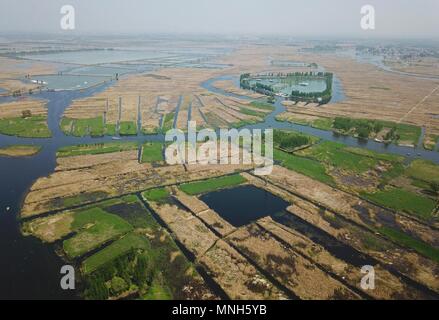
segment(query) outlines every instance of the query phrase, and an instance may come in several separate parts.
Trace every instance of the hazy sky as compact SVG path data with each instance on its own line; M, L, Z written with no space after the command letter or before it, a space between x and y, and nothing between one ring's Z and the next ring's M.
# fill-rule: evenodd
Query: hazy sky
M72 32L60 30L60 8L66 4L73 5L76 11L76 32L83 33L212 33L235 34L282 34L294 36L327 36L408 37L439 38L439 0L284 0L103 0L0 0L0 32L16 31L25 32ZM360 27L360 8L368 3L374 5L376 10L376 30L365 32Z

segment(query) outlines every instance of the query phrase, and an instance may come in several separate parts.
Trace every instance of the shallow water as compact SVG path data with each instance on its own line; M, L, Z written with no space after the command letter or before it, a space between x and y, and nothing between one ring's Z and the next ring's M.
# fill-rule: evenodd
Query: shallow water
M77 90L92 87L105 82L111 80L111 76L102 76L84 75L62 74L52 75L41 75L33 76L31 79L40 82L42 82L44 86L50 90Z
M32 54L20 56L23 58L34 60L38 60L56 62L88 65L108 63L114 63L128 61L164 58L172 55L168 53L161 53L152 51L134 50L84 50L82 51L60 52L56 53L38 54Z
M260 189L252 185L244 185L229 189L225 189L208 193L201 196L200 199L227 221L235 227L246 225L263 217L273 215L286 209L289 205L289 203L278 197L262 189Z

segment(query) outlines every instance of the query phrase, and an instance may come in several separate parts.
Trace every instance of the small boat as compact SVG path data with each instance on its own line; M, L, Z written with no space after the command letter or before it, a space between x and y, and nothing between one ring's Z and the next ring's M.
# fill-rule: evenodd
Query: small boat
M121 140L121 137L114 136L113 135L112 140Z
M309 83L305 82L301 82L300 84L299 82L299 86L309 86Z

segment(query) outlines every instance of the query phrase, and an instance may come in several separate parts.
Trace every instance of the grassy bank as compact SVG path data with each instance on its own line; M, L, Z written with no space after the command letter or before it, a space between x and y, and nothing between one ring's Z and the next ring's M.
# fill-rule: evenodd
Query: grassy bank
M428 258L429 258L438 263L439 263L439 250L421 241L415 239L404 233L394 229L386 227L381 227L378 231L390 239L399 244L405 246L414 250Z
M109 153L118 152L132 150L137 150L138 146L137 142L107 142L109 143L104 143L81 145L68 146L58 149L57 153L57 157L65 157L83 155L87 155Z
M274 151L274 160L280 162L280 165L286 168L300 173L310 177L319 181L330 185L334 185L334 181L332 177L327 174L324 165L317 161L310 159L298 156L276 149Z
M137 135L137 126L135 122L129 121L121 121L119 125L119 133L122 137L123 136Z
M427 221L431 219L433 211L437 203L431 199L403 189L389 187L384 190L381 190L374 193L362 193L361 195L365 198L380 205L399 211L405 212L417 216L417 217Z
M142 145L142 151L141 160L143 163L148 162L157 162L164 161L164 157L162 151L163 147L162 143L156 142L147 142Z
M203 181L188 183L180 185L180 189L186 193L190 195L196 195L204 193L211 192L216 190L234 186L239 185L246 182L245 178L238 174L214 178Z

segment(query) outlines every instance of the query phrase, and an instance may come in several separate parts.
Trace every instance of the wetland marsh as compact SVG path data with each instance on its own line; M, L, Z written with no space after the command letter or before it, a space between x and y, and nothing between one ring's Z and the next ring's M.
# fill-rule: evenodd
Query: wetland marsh
M181 51L178 55L102 51L54 53L29 57L33 60L48 60L70 64L88 61L92 66L80 66L78 74L95 73L94 64L107 65L100 73L122 70L109 65L118 63L129 69L136 63L168 64L166 68L120 72L121 78L79 90L61 83L57 92L40 91L23 98L0 98L0 161L2 169L0 228L2 251L0 279L4 285L0 297L115 299L133 298L150 299L362 299L408 299L439 298L439 284L437 279L438 247L437 193L439 153L395 144L385 144L372 140L392 124L340 119L331 115L310 125L276 121L280 114L298 109L332 108L332 104L317 106L307 104L290 106L280 97L268 104L266 97L239 88L239 65L241 50L213 62L225 67L182 65L181 60L198 53ZM169 165L165 162L163 133L172 128L185 130L190 119L196 119L199 127L217 130L224 127L274 128L274 173L266 177L254 176L251 165ZM74 293L64 292L58 287L60 266L68 262L80 271L80 290ZM381 273L377 291L367 292L359 286L360 272L354 272L363 264L371 264ZM414 124L399 124L394 141L420 141L422 134ZM274 67L310 68L311 64L279 61ZM267 53L255 51L256 71L267 66L257 61ZM371 128L365 140L356 138L363 127ZM203 54L210 56L231 50L214 48ZM38 116L38 124L29 125L29 112ZM334 96L343 91L342 84L334 81ZM289 92L301 84L287 82ZM333 128L345 131L333 133Z

